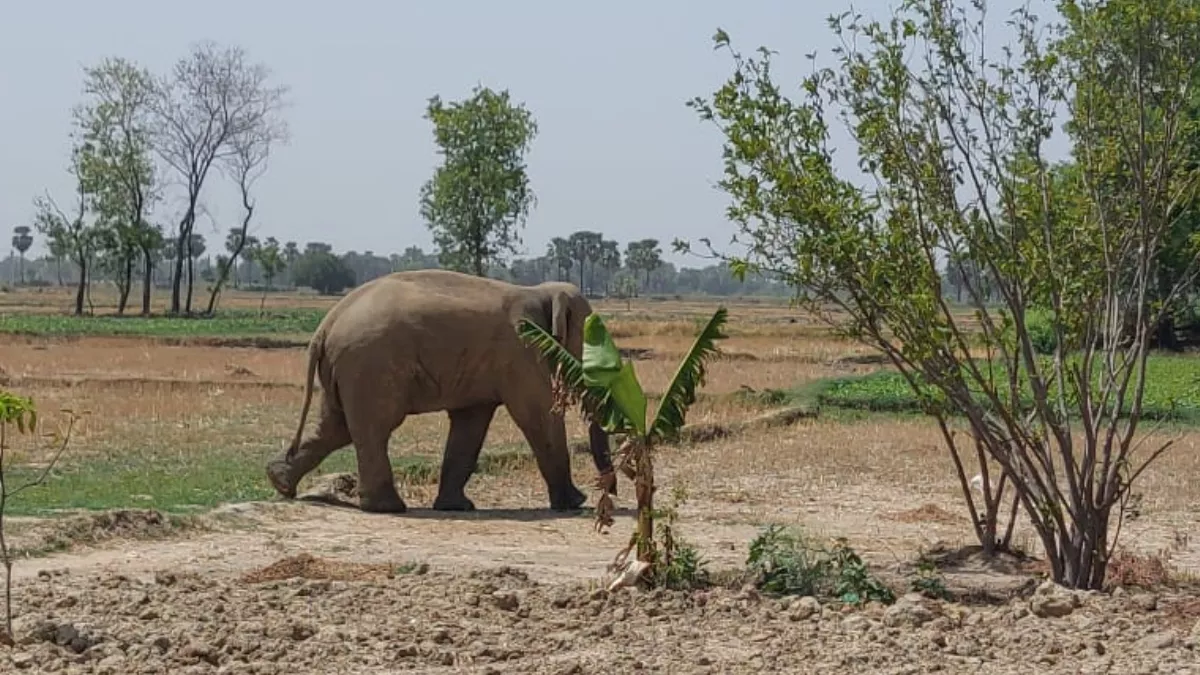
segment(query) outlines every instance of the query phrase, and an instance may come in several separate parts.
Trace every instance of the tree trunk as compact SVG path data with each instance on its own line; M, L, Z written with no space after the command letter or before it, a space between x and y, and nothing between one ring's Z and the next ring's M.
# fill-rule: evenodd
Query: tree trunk
M188 277L185 313L190 316L192 312L192 307L194 283L194 259L189 255L187 267Z
M143 274L142 315L147 316L151 314L151 291L153 280L153 271L154 267L151 249L144 246L142 250L143 256Z
M174 271L172 277L172 293L169 313L175 315L179 314L181 305L181 286L183 277L184 263L184 259L187 254L185 251L190 250L190 242L184 239L190 236L190 229L185 236L185 229L186 228L180 227L180 235L176 243L176 255L174 261Z
M61 260L60 256L55 258L57 280L59 288L60 287L64 286L64 282L62 274L62 269Z
M86 292L88 267L86 259L81 257L78 262L80 272L75 303L75 315L80 317L83 313L83 309Z
M133 267L133 255L127 253L125 257L124 266L120 274L118 282L119 292L118 311L118 315L123 315L127 306L129 296L131 292Z

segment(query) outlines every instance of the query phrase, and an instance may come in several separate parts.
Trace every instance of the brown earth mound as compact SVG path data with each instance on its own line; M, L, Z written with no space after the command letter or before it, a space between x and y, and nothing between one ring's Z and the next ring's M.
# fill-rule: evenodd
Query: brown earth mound
M240 578L245 583L254 584L296 578L320 580L357 581L378 580L391 578L395 575L396 567L391 565L343 562L317 558L306 552L298 555L282 559L263 568L249 572Z

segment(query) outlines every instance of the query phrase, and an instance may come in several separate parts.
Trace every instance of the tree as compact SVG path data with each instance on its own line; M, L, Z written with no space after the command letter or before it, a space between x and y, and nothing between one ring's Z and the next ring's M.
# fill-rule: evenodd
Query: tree
M613 280L613 276L621 267L621 256L618 242L610 240L601 241L597 260L595 264L605 271L605 295L607 295L610 289L610 285Z
M175 171L185 186L187 198L184 214L179 220L170 313L191 312L193 280L191 263L195 259L183 248L190 243L198 211L198 199L213 165L234 155L270 127L284 103L287 86L269 86L270 72L265 65L248 63L245 51L239 47L220 48L210 41L195 45L190 54L177 62L171 75L157 82L152 100L154 148L165 163ZM185 259L190 264L186 303L180 302Z
M140 254L143 272L142 314L150 314L151 282L155 251L162 239L161 231L147 222L148 213L158 198L150 135L150 105L154 90L153 78L148 71L120 58L110 57L84 70L86 103L75 108L74 117L83 139L81 170L91 208L97 213L100 232L99 246L105 253L103 263L116 277L119 289L118 313L123 313L130 293L135 260Z
M567 241L568 248L570 252L571 259L579 264L579 288L587 294L589 287L585 280L585 273L588 261L593 263L593 273L592 278L594 282L594 265L599 256L603 239L602 233L591 231L579 231L571 234Z
M727 310L720 306L703 328L677 368L663 395L653 420L647 418L648 400L637 378L633 361L624 361L598 313L589 315L585 321L583 359L577 359L547 331L531 321L523 319L518 327L521 337L539 350L550 366L556 382L556 409L561 412L578 402L591 424L597 425L607 434L623 434L627 438L618 451L616 468L634 481L638 515L637 527L629 545L617 556L614 567L618 571L633 569L633 578L670 561L660 559L655 547L653 494L656 489L653 471L653 449L656 445L676 439L683 427L688 409L696 401L696 390L704 380L707 361L717 353L716 342L725 337L720 331L727 319ZM615 474L610 471L600 478L601 498L596 510L598 526L605 527L612 525L613 504L609 493L615 488ZM627 560L627 556L636 547L636 562Z
M641 240L628 242L625 256L627 265L633 272L641 272L645 274L645 280L643 288L649 288L651 274L662 266L661 249L658 239L649 238Z
M289 136L287 125L272 105L263 109L255 124L241 133L231 137L229 141L231 152L223 159L222 167L238 186L244 212L240 230L230 231L234 245L227 263L221 267L216 281L211 292L206 313L212 315L221 289L244 246L249 243L248 230L255 208L255 202L250 195L253 185L265 172L272 147L276 142L286 142Z
M288 283L294 285L293 274L293 268L296 261L300 257L300 252L296 241L288 241L284 246L282 253L283 258L288 277Z
M497 93L488 88L476 87L469 99L445 105L438 95L430 98L425 117L433 123L435 141L443 160L431 179L422 186L420 194L420 212L434 236L442 266L484 276L486 266L499 261L505 252L515 253L520 240L519 233L535 200L526 171L524 156L537 132L537 126L532 115L522 104L514 105L507 90Z
M49 254L55 265L57 282L58 286L63 286L64 282L62 272L62 261L68 255L68 251L65 247L64 242L57 239L50 239L47 245Z
M316 250L306 252L298 260L294 268L294 283L299 286L308 286L325 295L337 294L356 283L353 272L341 258L327 251Z
M266 294L272 289L272 282L279 272L283 270L285 263L279 243L275 237L268 237L263 244L254 246L250 252L250 256L260 267L265 285L260 305L260 314L265 307Z
M31 229L29 226L15 226L12 241L12 245L17 251L20 257L19 266L19 274L20 284L24 284L25 279L24 274L25 254L33 244L33 238L30 233Z
M38 412L32 399L15 395L0 389L0 563L5 569L4 604L4 624L0 634L0 643L12 647L16 642L13 626L12 591L14 556L9 547L6 535L6 515L9 501L23 491L43 484L55 468L69 444L72 430L77 417L72 410L62 410L68 417L68 424L63 433L46 434L54 438L56 446L48 454L48 459L32 477L18 486L8 473L9 439L18 434L33 435L38 429Z
M34 228L50 241L52 248L66 252L79 269L79 276L74 306L74 315L81 315L90 280L91 262L95 252L97 239L95 229L86 221L87 209L87 198L81 165L83 154L83 145L77 143L72 151L69 171L76 179L76 210L72 216L67 216L58 206L50 195L35 198L34 203L36 210L34 218Z
M572 265L572 255L570 243L567 239L560 237L553 237L548 245L547 252L547 256L554 262L557 272L557 281L564 281L570 272Z
M1170 443L1138 451L1147 344L1163 306L1149 303L1153 265L1176 218L1196 193L1200 175L1185 142L1193 131L1187 117L1200 51L1200 5L1189 0L1067 0L1059 4L1065 20L1046 43L1034 15L1022 8L1012 16L1019 42L1002 63L984 56L983 2L965 8L943 0L908 0L890 24L847 15L829 20L841 39L834 67L818 68L803 84L800 101L791 101L771 78L771 51L749 58L733 50L723 30L713 39L733 56L734 75L709 99L689 103L724 135L725 175L719 186L733 198L728 212L746 252L728 257L736 274L765 269L790 283L801 307L882 352L916 392L942 432L980 543L989 555L1009 546L1018 508L1022 509L1042 542L1054 582L1090 590L1102 586L1115 539L1109 524L1139 475ZM982 275L962 275L973 317L952 312L941 293L937 261L942 254L975 261ZM833 105L857 144L868 189L838 174L828 146ZM1073 167L1053 166L1045 152L1058 106L1067 110ZM1025 319L1030 308L1044 308L1054 331L1052 355L1038 356ZM979 462L984 504L977 510L964 464ZM1006 529L1000 536L1000 513L1008 486L1014 492ZM969 441L952 429L959 420L969 428ZM985 300L990 285L999 307Z

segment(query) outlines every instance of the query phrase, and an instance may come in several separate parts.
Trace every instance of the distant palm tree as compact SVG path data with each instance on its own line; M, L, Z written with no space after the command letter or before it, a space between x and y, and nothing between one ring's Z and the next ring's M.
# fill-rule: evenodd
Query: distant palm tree
M29 249L34 241L32 236L30 227L21 225L14 227L14 235L12 239L12 245L18 252L20 256L19 269L20 284L24 285L24 272L25 254Z

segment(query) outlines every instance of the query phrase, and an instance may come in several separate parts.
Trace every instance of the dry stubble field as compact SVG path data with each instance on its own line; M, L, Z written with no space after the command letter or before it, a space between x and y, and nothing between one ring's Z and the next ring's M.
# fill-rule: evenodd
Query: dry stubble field
M986 566L971 558L942 570L949 589L992 599L962 604L908 598L893 606L850 610L768 598L738 587L691 592L595 592L596 581L634 527L624 511L609 535L593 533L591 516L547 513L542 484L518 431L501 411L489 435L481 471L467 487L480 512L452 515L429 512L447 420L440 413L412 418L393 436L392 455L410 514L383 517L313 502L278 503L262 475L262 462L290 439L302 395L303 348L238 346L228 340L119 336L48 337L0 336L0 387L34 398L47 424L55 424L61 409L91 412L78 426L60 476L11 505L17 542L32 556L16 565L18 634L26 637L0 663L31 672L657 672L1030 672L1187 672L1200 637L1200 600L1187 587L1118 596L1043 594L1027 597L1038 566ZM972 543L957 484L934 425L912 417L837 414L826 411L786 426L735 425L771 410L772 401L745 391L799 390L824 378L871 371L864 348L834 339L783 304L731 303L729 336L688 422L738 431L661 451L658 462L661 501L677 486L687 490L678 529L716 569L744 566L749 542L769 523L799 526L818 539L844 537L879 575L903 592L920 554ZM1196 531L1200 432L1166 429L1178 437L1176 449L1145 475L1140 515L1123 526L1122 541L1131 552L1167 556L1178 578L1200 572ZM620 345L636 351L639 377L650 392L661 391L711 302L598 303ZM52 291L0 294L0 313L46 313L69 304L66 295ZM328 299L279 294L268 299L268 309L329 306ZM321 472L353 470L351 448L331 457ZM581 488L594 476L587 456L576 453L574 466ZM35 467L45 451L19 445L18 460ZM109 509L107 517L54 515L59 509ZM259 298L233 293L223 306L258 307ZM632 507L632 485L622 480L618 508ZM581 441L583 425L573 417L569 433ZM1051 617L1054 602L1069 609Z

